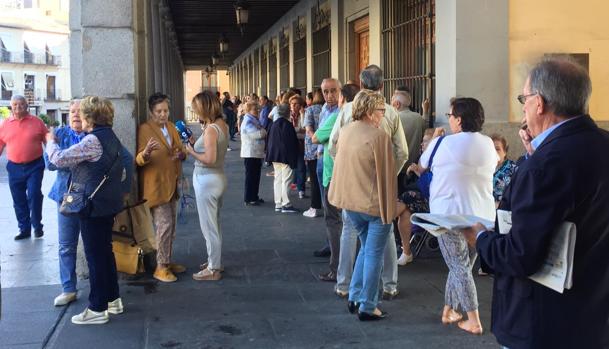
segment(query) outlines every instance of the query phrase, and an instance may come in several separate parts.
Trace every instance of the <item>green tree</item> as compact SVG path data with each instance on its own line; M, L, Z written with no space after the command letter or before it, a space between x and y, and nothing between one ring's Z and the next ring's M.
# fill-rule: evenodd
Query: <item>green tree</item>
M3 120L9 117L10 113L9 109L6 107L0 107L0 120Z

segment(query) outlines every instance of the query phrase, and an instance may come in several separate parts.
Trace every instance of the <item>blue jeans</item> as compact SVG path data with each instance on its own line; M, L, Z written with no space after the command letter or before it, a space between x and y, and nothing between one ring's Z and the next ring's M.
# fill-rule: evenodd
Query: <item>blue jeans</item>
M43 226L41 223L43 195L41 191L41 186L45 165L43 157L23 165L9 161L6 168L8 173L10 191L12 196L14 209L20 232L30 232L32 227L36 230L42 230Z
M355 229L359 232L359 236L361 247L357 257L349 291L349 300L360 303L359 310L363 312L372 313L378 305L379 285L384 252L391 225L392 224L383 224L380 217L372 216L362 213L346 210L347 214Z
M60 278L63 290L63 292L76 292L77 277L76 276L76 268L77 248L80 229L80 219L76 216L67 216L59 213L60 204L58 202L58 232L59 254L59 264Z
M337 274L337 279L336 290L343 292L348 292L352 276L357 246L358 231L353 226L345 210L342 211L342 221L343 225L340 240L340 251L339 264ZM397 269L397 254L395 242L393 224L391 226L385 250L381 278L383 286L383 291L392 293L397 290L397 282L398 276Z
M297 167L294 172L295 172L294 182L297 186L297 190L300 191L304 192L306 187L305 188L306 176L306 167L304 159L303 154L299 154L297 162Z
M80 221L82 238L89 271L89 281L90 285L89 302L88 309L98 312L107 310L108 303L119 298L119 289L115 259L112 248L112 228L114 220L114 215L109 216L81 218Z

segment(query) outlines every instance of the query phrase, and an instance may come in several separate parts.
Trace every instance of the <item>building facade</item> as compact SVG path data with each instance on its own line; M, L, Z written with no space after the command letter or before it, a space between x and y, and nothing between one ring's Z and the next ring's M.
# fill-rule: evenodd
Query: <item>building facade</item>
M609 85L609 66L603 63L609 61L609 29L601 14L609 12L609 4L600 1L586 0L576 6L564 1L541 0L533 2L522 0L302 0L236 59L230 68L232 92L241 95L255 92L273 98L288 87L298 87L304 92L320 85L322 79L329 76L357 83L359 71L368 64L378 64L385 72L384 95L389 99L396 86L407 85L413 93L412 109L419 110L422 100L431 99L435 125L446 125L450 98L457 96L470 96L481 100L486 112L485 133L499 132L510 136L511 143L517 142L516 131L523 114L515 96L520 94L529 68L541 58L553 55L569 55L583 64L589 71L594 86L589 113L606 128L609 118L609 106L601 102Z
M63 24L55 19L35 10L8 10L0 14L0 71L1 83L0 106L9 106L11 97L16 94L25 96L34 115L45 114L52 120L62 123L66 122L71 94L70 80L69 35L67 24Z

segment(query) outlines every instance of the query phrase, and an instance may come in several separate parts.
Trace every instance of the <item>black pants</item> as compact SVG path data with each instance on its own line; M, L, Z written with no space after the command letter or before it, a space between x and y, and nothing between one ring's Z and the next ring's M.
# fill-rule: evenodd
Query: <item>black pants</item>
M99 312L107 310L108 302L113 301L119 297L119 288L117 278L117 273L115 259L112 249L112 228L114 221L114 215L111 216L93 217L81 219L81 234L89 270L90 293L89 294L89 309L93 311Z
M245 181L244 202L253 202L259 200L259 189L262 163L262 159L258 158L244 158L245 172Z
M311 187L311 207L315 209L322 209L320 188L319 188L316 168L317 166L317 159L313 160L307 160L306 163L310 179Z
M324 207L327 236L331 252L329 267L330 271L336 273L339 264L340 246L340 241L342 230L342 221L341 210L331 204L328 200L329 185L324 188L324 192L326 204Z

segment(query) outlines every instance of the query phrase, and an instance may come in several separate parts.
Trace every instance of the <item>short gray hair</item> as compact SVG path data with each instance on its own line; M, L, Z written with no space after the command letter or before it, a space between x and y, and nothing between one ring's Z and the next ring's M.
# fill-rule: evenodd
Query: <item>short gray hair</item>
M531 92L539 94L547 105L550 111L559 116L567 116L572 117L588 113L588 103L592 90L591 81L587 72L578 64L572 60L565 57L554 58L546 59L537 64L531 71L529 75L529 81Z
M360 79L362 88L371 90L378 91L382 88L384 79L382 70L379 66L375 65L370 65L360 72Z
M276 113L278 117L284 118L288 118L290 115L290 108L288 104L278 104L277 107Z
M400 102L402 108L407 108L410 106L411 102L411 97L409 93L405 91L396 91L392 97L394 99Z
M27 99L22 95L16 94L11 97L11 102L15 101L22 101L28 104Z

